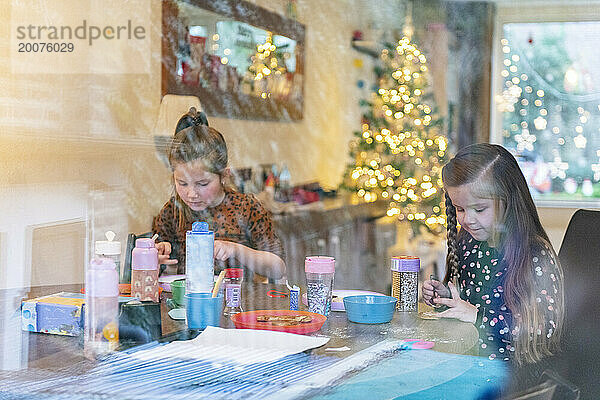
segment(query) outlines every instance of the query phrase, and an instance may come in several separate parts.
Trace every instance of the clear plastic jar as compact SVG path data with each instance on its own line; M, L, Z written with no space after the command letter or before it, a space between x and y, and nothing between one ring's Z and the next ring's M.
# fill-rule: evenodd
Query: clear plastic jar
M225 307L223 313L226 316L234 315L243 311L241 304L242 300L242 291L241 284L243 280L243 268L229 268L225 270L224 286L225 296Z
M334 282L335 264L335 260L333 257L321 256L310 256L305 258L305 270L307 286L307 293L308 311L328 316L331 308L332 294Z
M397 298L396 310L401 311L417 311L418 305L418 274L420 267L420 260L418 257L404 256L400 256L391 258L392 286L392 291L391 296Z

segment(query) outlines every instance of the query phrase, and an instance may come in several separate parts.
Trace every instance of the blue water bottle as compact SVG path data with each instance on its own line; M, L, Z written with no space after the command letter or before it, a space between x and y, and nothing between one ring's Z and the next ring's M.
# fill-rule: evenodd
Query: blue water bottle
M214 265L213 255L214 253L214 232L208 229L208 223L204 222L194 222L192 226L192 230L186 232L186 294L190 293L211 292L213 287Z

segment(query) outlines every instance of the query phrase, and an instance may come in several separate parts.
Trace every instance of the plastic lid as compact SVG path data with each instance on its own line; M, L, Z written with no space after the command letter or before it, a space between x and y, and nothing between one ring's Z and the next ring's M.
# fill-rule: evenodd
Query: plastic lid
M323 256L310 256L305 258L305 272L314 273L334 273L335 269L335 260L333 257Z
M225 278L243 278L244 273L242 272L245 271L241 268L229 268L225 269Z
M119 295L118 284L118 275L115 263L110 259L103 257L97 257L91 260L86 276L86 294L92 297L114 297Z
M95 254L100 255L119 255L121 252L121 243L118 241L114 241L115 236L116 236L114 232L109 230L105 234L107 240L103 241L95 241Z
M391 270L399 272L418 272L420 269L420 258L412 256L397 256L391 258Z
M135 247L140 248L154 248L155 246L155 241L150 238L138 238L140 239L136 239L135 246Z
M117 241L95 241L95 254L100 255L117 255L121 254L121 243Z
M192 229L191 231L187 231L187 234L213 234L213 232L209 230L209 226L207 222L199 221L197 221L192 224Z

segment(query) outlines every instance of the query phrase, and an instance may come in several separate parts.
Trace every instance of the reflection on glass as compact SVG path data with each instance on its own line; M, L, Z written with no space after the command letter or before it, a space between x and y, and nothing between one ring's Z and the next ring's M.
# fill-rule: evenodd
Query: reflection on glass
M184 26L179 42L179 51L177 55L178 73L179 82L191 87L199 87L222 92L243 94L265 99L270 98L281 100L298 100L301 95L301 79L296 74L296 41L291 39L240 21L229 20L217 14L178 2L181 20Z
M600 22L572 22L568 23L513 23L504 25L501 46L503 58L500 72L503 81L502 92L496 96L496 104L502 115L502 135L504 144L516 153L533 195L538 198L551 200L600 198L600 77L600 58L594 48L598 42L592 38L600 28Z

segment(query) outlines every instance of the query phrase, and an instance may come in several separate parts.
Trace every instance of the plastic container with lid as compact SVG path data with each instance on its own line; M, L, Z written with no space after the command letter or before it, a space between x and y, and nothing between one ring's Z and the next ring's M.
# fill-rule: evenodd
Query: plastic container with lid
M224 315L229 316L234 315L243 311L242 306L242 291L241 284L243 280L244 272L243 268L226 268L225 273L224 287L225 293L225 302Z
M397 298L396 310L401 311L417 311L418 305L418 273L420 269L420 257L406 256L391 257L392 285L391 296Z
M204 293L212 291L214 278L214 232L209 230L208 222L194 222L192 225L192 230L186 232L186 293Z
M102 257L111 259L115 264L116 270L120 278L123 279L122 272L120 267L121 263L120 261L121 257L121 244L119 241L115 241L114 239L116 235L114 232L109 230L105 234L106 240L100 240L95 242L94 251L96 257Z
M118 276L114 263L111 259L98 257L91 260L89 267L86 273L85 290L84 354L91 359L114 350L118 347Z
M312 312L328 316L331 308L332 293L333 289L335 268L335 258L326 256L310 256L305 258L305 270L307 285L307 299L309 312Z
M148 301L159 302L159 287L158 278L159 274L158 259L158 252L155 246L154 240L147 238L141 238L136 240L135 247L132 252L132 263L131 296L136 297L141 301Z

